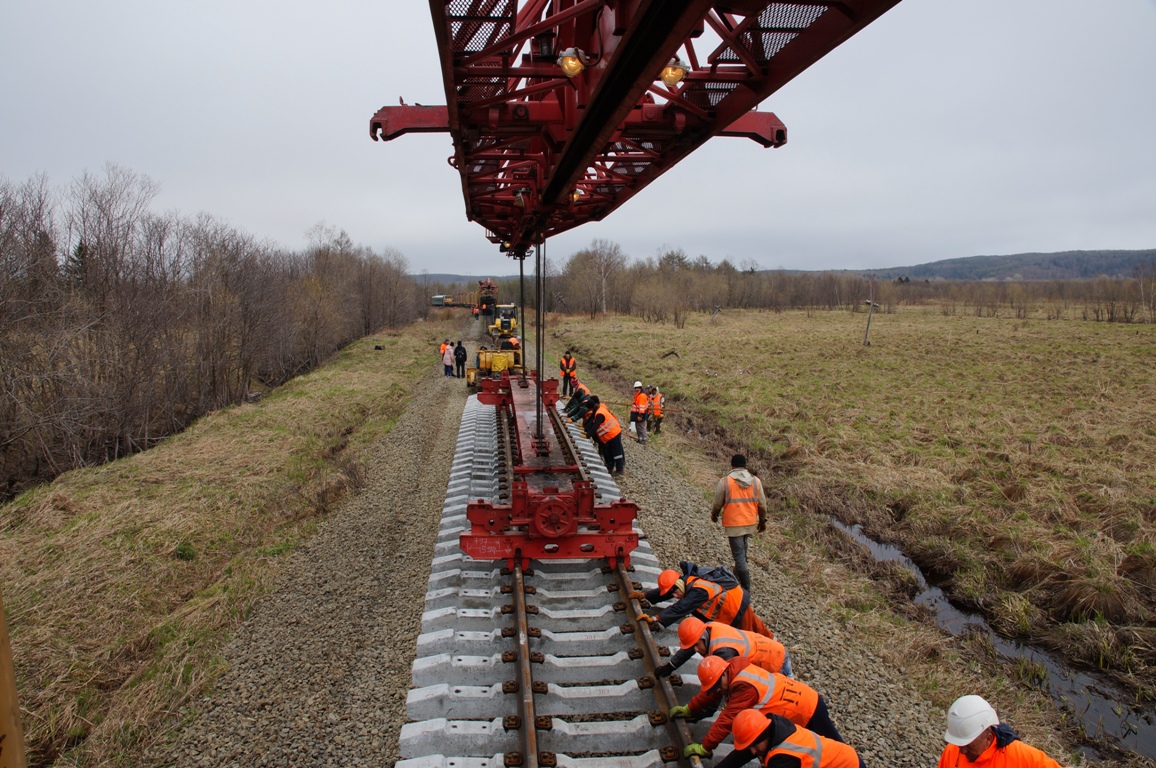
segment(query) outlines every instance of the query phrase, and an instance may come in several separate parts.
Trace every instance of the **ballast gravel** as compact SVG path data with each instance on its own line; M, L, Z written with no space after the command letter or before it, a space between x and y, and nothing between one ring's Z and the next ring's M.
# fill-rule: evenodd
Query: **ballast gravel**
M406 718L405 702L440 516L466 392L461 380L442 377L439 370L422 383L401 420L364 459L366 486L327 519L312 540L286 565L275 590L261 600L224 652L229 669L199 706L200 714L155 755L157 764L176 766L391 766L398 758L398 734ZM792 648L796 675L822 692L844 737L857 748L869 766L934 766L941 748L942 712L933 709L895 672L854 643L836 620L822 613L775 565L752 562L754 603L759 614ZM708 526L703 492L665 467L666 460L650 447L627 444L627 475L618 480L624 494L641 505L640 524L663 565L675 566L682 558L706 564L730 564L730 553L719 528ZM676 644L674 632L669 630L658 640Z

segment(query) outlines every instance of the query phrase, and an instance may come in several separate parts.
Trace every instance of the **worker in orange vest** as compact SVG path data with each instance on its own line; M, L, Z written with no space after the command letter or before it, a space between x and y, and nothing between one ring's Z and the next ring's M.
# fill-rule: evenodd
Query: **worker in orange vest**
M715 621L774 639L775 635L766 626L750 606L749 596L729 571L721 567L704 570L693 563L684 561L680 563L681 572L668 569L659 574L657 588L644 592L631 592L629 597L648 600L652 604L674 600L674 603L653 616L643 614L643 620L666 627L673 625L692 615L705 622Z
M664 408L665 404L665 398L655 385L651 385L648 392L650 411L650 424L648 424L648 428L652 427L652 431L655 435L660 434Z
M724 532L728 539L735 563L735 574L744 588L750 592L750 577L747 557L749 538L753 533L765 531L767 510L767 502L761 481L747 470L747 461L745 455L737 454L731 458L731 472L719 480L711 510L711 520L717 523L721 515Z
M747 709L754 709L765 715L775 714L785 717L793 723L834 741L844 742L830 717L827 705L819 693L806 684L778 673L772 673L754 664L747 657L737 657L728 662L716 656L706 656L700 664L696 673L701 687L700 692L691 699L688 705L678 705L670 709L670 716L699 720L716 711L720 702L725 699L725 705L701 743L688 745L684 750L684 756L708 756L729 735L736 715Z
M714 768L737 768L753 758L758 759L767 768L865 768L862 759L851 746L820 735L794 723L779 714L765 714L755 709L745 709L735 717L732 726L735 750L721 761Z
M447 337L439 348L439 357L444 356L445 350L450 345L450 341Z
M576 361L573 357L571 351L567 350L559 362L561 383L562 383L561 395L566 396L573 393L576 380Z
M1001 723L993 707L980 696L967 695L957 699L948 710L946 731L944 737L947 744L942 753L938 764L939 768L968 768L972 766L983 768L1060 768L1060 764L1038 749L1022 742L1009 726Z
M643 385L641 381L634 381L634 393L632 403L630 407L630 422L635 426L636 438L639 444L645 445L647 440L647 420L650 411L648 395L643 391Z
M694 616L688 616L679 623L678 632L680 650L674 653L668 662L658 667L655 672L661 677L670 674L697 653L704 657L714 655L726 661L742 656L769 672L792 676L791 660L789 653L783 644L775 638L743 630L718 622L705 622Z
M617 417L603 404L597 396L592 396L587 400L588 409L583 419L585 433L598 444L608 472L615 474L623 474L625 464L621 435L622 429Z

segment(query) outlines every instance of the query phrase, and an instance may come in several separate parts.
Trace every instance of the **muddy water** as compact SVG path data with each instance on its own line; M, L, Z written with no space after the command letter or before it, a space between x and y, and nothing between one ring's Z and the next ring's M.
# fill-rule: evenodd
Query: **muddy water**
M914 575L920 590L913 602L930 609L939 627L955 636L971 633L986 635L994 648L1005 660L1014 663L1022 660L1047 670L1045 678L1041 683L1055 700L1075 713L1080 719L1087 734L1093 738L1103 738L1119 747L1151 759L1156 759L1156 717L1149 706L1135 710L1128 702L1129 696L1102 675L1070 668L1048 653L997 634L980 615L962 610L951 603L941 589L929 584L918 566L894 546L877 542L866 536L859 525L847 526L833 516L828 516L831 524L856 541L866 546L877 562L896 562Z

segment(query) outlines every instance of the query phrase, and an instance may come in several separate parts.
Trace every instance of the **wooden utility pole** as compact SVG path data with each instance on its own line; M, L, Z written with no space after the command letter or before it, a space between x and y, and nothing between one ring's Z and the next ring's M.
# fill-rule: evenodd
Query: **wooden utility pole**
M26 768L25 751L21 725L20 711L17 700L14 671L10 644L4 616L3 599L0 595L0 768Z

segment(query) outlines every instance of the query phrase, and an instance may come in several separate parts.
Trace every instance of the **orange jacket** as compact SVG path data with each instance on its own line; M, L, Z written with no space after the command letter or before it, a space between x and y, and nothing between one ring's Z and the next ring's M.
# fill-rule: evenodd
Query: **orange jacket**
M705 591L708 596L707 601L698 607L695 612L703 620L707 622L717 621L726 624L732 624L736 617L742 605L744 593L740 586L725 590L719 585L695 576L687 576L685 583L685 590L698 589Z
M851 746L818 735L800 726L796 726L795 732L769 750L764 760L764 765L769 765L773 758L780 755L792 757L800 760L800 768L859 768L860 762L859 757Z
M656 418L661 418L663 410L663 403L664 397L657 389L653 394L649 395L649 399L652 417Z
M634 395L632 404L630 409L632 414L646 414L649 408L649 397L643 392L639 392Z
M728 475L723 480L726 484L726 493L724 505L722 509L722 526L727 527L752 526L758 524L758 505L760 493L761 482L757 477L753 478L754 482L746 488L742 487L735 478Z
M938 766L942 768L1061 768L1061 765L1040 750L1024 743L1004 724L997 726L996 738L988 748L973 762L968 760L960 751L958 746L948 744L941 755Z
M597 434L600 441L606 443L621 433L621 426L615 415L609 410L605 404L600 404L594 415L603 414L604 420L597 430Z
M753 664L747 658L737 657L729 663L727 670L730 682L726 697L726 704L702 742L705 748L712 750L730 734L734 719L743 709L753 708L768 714L779 714L797 725L805 727L814 715L820 695L804 683L770 672ZM702 717L714 710L723 694L711 694L704 691L693 697L689 705L694 716Z
M716 621L706 624L709 631L708 655L722 649L732 649L741 657L747 657L753 664L775 674L781 670L786 654L786 650L783 644L774 639L752 632L745 631Z

